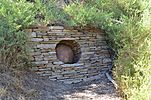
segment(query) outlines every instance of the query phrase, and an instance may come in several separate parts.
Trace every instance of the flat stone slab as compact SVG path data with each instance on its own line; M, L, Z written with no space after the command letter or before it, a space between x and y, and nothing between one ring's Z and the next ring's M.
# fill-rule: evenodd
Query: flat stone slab
M64 64L63 62L59 61L58 62L54 62L51 64L55 65L59 65Z
M63 67L76 67L83 66L85 64L83 63L76 63L72 64L66 64L60 65Z

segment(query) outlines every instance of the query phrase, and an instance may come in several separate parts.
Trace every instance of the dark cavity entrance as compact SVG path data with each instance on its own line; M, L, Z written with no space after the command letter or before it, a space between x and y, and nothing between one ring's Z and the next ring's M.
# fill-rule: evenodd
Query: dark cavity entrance
M57 44L55 49L56 51L57 58L61 61L67 64L72 64L78 62L81 56L81 52L80 45L74 40L63 40L61 41Z

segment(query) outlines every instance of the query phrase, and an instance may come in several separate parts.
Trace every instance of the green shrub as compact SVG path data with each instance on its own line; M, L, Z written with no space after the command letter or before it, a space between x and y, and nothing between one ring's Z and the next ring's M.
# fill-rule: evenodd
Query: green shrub
M123 19L123 24L121 24L122 30L119 30L121 31L113 33L115 34L113 38L114 38L116 42L115 42L119 47L121 46L123 47L118 49L118 57L116 61L115 62L115 67L113 72L115 77L119 84L121 89L124 93L125 98L131 100L150 100L151 98L151 83L150 85L151 73L150 71L151 67L151 40L151 25L150 27L151 21L151 5L147 2L151 2L150 0L143 1L141 0L133 1L129 0L125 0L125 2L123 1L118 1L119 6L124 6L119 8L123 8L123 16L122 21Z
M76 3L72 3L74 4L68 5L68 6L64 8L65 12L69 15L67 16L70 16L70 20L68 20L69 25L72 26L78 26L82 27L86 26L95 27L100 27L104 28L105 25L109 23L110 23L112 15L112 12L103 11L102 9L98 9L94 6L89 4L90 3L86 4L88 3L84 4L84 5L78 2Z
M121 91L125 94L123 95L125 99L134 100L150 100L151 98L151 80L151 70L150 72L151 66L151 30L151 0L117 0L88 0L83 3L82 4L78 2L70 5L65 8L65 12L71 17L72 24L78 26L94 26L103 29L105 29L107 34L108 34L108 38L110 45L113 49L118 51L117 57L114 63L115 67L113 72L115 78L120 86Z
M27 37L25 33L20 30L24 28L25 28L33 23L34 18L33 16L33 12L31 8L33 7L33 5L29 3L25 2L25 0L17 1L17 2L10 0L1 0L0 3L0 50L2 62L6 65L10 67L11 66L20 66L20 64L24 64L27 59Z
M34 9L36 9L36 14L40 14L45 18L40 22L43 22L47 24L51 22L55 22L59 21L62 22L66 22L67 20L66 21L67 17L66 19L67 15L64 13L63 9L57 7L56 0L36 0L36 2L34 4Z
M0 3L0 52L2 63L6 65L8 67L16 67L18 68L22 66L25 66L28 62L29 49L27 45L28 37L27 33L24 33L23 30L37 23L47 22L51 21L62 20L64 19L63 16L63 12L58 8L54 5L54 0L45 1L41 0L36 0L36 2L34 3L28 2L25 0L1 0ZM57 16L61 13L62 15L62 16Z

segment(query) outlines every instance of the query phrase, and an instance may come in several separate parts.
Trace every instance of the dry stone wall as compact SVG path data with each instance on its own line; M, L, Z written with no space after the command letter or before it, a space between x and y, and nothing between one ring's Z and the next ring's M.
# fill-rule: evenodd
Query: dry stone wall
M33 70L38 74L43 77L47 77L51 80L61 81L68 84L82 82L82 81L86 81L98 79L102 71L103 70L107 70L108 66L112 63L108 49L109 48L105 40L105 34L99 30L89 29L88 29L81 31L70 29L66 29L62 26L48 26L50 27L44 26L39 26L34 28L25 30L29 35L29 45L31 48L31 54L30 52L31 57L31 61L34 65ZM78 62L71 64L65 64L58 59L56 55L56 45L61 41L74 41L79 44L79 47L74 47L76 48L80 48L80 54ZM76 54L74 54L74 57L76 57ZM70 44L70 42L67 43Z

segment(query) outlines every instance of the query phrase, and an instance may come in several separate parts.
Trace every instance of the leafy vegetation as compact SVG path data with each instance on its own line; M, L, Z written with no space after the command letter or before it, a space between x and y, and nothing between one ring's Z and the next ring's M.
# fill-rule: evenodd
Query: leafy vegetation
M25 61L25 57L27 60L27 45L26 47L27 39L27 35L21 30L33 24L41 22L49 23L50 22L60 21L66 25L80 27L90 27L88 26L99 28L106 30L108 37L109 42L114 51L119 52L116 54L118 58L115 58L113 73L115 78L120 86L120 89L125 99L134 100L150 100L151 98L151 37L151 0L85 0L84 2L80 2L80 0L75 0L77 1L66 6L61 9L55 5L55 0L38 0L34 3L28 2L25 0L1 0L0 3L0 47L1 55L4 61L10 65L12 65L12 63L19 64L20 60Z
M96 0L88 0L83 4L78 3L76 4L72 4L66 7L65 10L71 17L72 15L72 22L74 22L74 25L87 26L91 25L102 29L105 29L108 35L111 47L116 51L119 53L115 54L119 57L115 58L115 62L114 63L115 67L113 71L114 76L118 83L125 99L134 100L150 100L151 98L151 43L151 0L134 0L136 1L130 0Z
M13 1L9 0L1 0L0 3L0 49L2 62L6 64L5 65L9 66L13 65L17 65L21 64L21 60L25 59L27 58L26 54L27 55L26 45L27 41L27 37L25 33L18 30L22 30L20 29L29 25L33 22L33 18L30 16L33 16L32 11L33 10L29 10L33 7L33 5L28 3L29 6L25 6L28 4L24 1L25 2L18 1L17 3Z
M17 67L18 65L18 68L28 63L28 50L29 50L27 45L28 37L27 33L23 32L22 30L29 27L29 26L34 24L39 23L43 20L45 21L45 20L49 19L49 21L53 20L54 21L60 18L61 18L61 16L57 16L60 11L54 6L54 2L53 0L46 4L47 3L40 0L36 0L36 3L34 4L25 0L1 0L0 3L0 51L2 62L6 66L13 67Z

